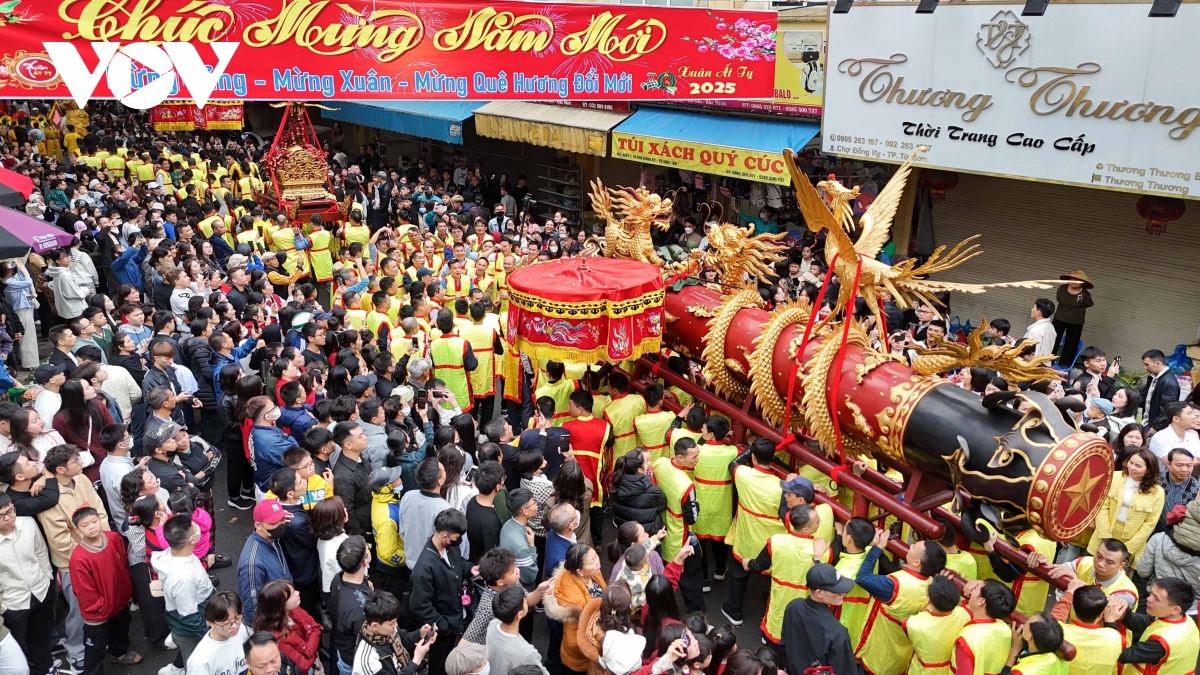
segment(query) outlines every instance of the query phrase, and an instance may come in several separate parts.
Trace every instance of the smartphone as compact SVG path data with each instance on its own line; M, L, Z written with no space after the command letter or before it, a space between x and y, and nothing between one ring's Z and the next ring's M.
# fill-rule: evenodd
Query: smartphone
M698 537L693 533L689 533L688 537L688 541L689 545L693 546L693 548L699 548L699 544Z
M428 402L428 392L425 390L421 390L416 393L415 400L417 406L422 408L426 406Z
M474 467L468 471L466 475L466 481L473 484L479 472L477 467Z
M418 346L418 337L414 336L411 339L411 345L415 350Z
M681 637L682 646L686 649L689 646L690 642L689 634L686 630Z
M560 436L559 449L560 454L565 454L570 451L571 447L570 448L571 435L569 431L563 431Z
M1119 356L1115 356L1117 357L1114 357L1112 365L1116 366L1119 370L1121 362L1121 357Z

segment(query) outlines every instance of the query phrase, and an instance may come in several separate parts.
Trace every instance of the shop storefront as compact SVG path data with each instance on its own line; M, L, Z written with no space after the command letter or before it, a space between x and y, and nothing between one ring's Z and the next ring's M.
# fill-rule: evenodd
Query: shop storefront
M1050 278L1081 267L1095 283L1095 306L1088 311L1083 339L1134 365L1144 350L1195 342L1200 321L1200 288L1195 284L1200 246L1200 174L1194 165L1200 120L1200 74L1191 69L1163 69L1163 63L1193 63L1200 49L1189 28L1200 15L1200 7L1184 5L1175 19L1148 18L1148 5L1094 4L1056 5L1042 17L1021 17L1011 6L972 3L940 6L932 15L914 13L912 6L855 5L849 14L830 14L822 150L846 158L897 163L924 144L908 192L914 205L911 225L898 217L897 241L911 237L916 254L975 235L985 253L943 276L949 282ZM980 317L1009 319L1017 336L1024 331L1034 299L1054 296L1054 290L994 290L981 295L955 295L950 314L978 321ZM1121 57L1101 46L1121 43Z

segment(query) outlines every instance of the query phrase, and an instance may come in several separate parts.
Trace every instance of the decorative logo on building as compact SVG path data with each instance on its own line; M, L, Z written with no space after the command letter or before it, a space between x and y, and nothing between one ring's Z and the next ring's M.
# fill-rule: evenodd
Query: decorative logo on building
M1010 10L1001 10L990 21L982 24L976 40L977 47L991 65L998 69L1007 69L1022 54L1029 48L1031 40L1030 27Z

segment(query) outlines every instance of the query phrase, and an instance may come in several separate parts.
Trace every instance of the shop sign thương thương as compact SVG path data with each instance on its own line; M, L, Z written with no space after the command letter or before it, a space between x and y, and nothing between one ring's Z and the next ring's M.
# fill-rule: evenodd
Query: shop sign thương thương
M943 4L932 14L915 14L915 4L855 4L848 14L830 14L822 141L824 152L876 161L900 162L921 144L930 148L915 159L923 165L978 173L1124 191L1194 198L1200 193L1200 69L1193 64L1200 63L1200 5L1184 3L1175 18L1149 18L1149 4L1054 4L1041 16L1020 16L1021 5Z
M769 99L773 92L777 15L774 11L648 6L470 0L435 0L416 3L406 0L106 0L29 0L5 3L4 48L0 50L0 98L73 98L81 107L90 98L116 98L131 108L148 109L168 99L194 99L202 108L209 98L244 100L371 100L680 101L717 98Z

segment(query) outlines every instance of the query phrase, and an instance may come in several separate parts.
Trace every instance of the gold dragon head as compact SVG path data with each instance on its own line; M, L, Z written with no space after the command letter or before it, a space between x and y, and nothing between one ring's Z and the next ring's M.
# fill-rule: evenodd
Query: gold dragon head
M594 179L589 197L595 213L608 224L618 227L628 233L644 232L648 234L652 226L656 226L661 230L668 230L671 224L672 202L671 197L663 197L642 187L634 188L625 187L617 189L606 188L599 179Z
M856 228L853 214L853 204L859 195L860 189L857 185L849 190L839 182L833 174L829 174L827 179L817 183L817 187L824 191L827 203L836 221L842 224L847 231L852 231ZM810 230L815 226L817 232L823 227L818 223L810 222Z

